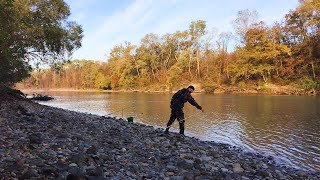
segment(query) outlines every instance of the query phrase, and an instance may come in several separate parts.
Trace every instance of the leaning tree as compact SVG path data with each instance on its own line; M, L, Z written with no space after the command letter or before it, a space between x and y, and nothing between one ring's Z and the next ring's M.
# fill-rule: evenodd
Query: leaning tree
M0 85L11 85L24 79L32 69L30 64L42 64L40 63L52 64L66 60L71 55L73 51L81 46L82 32L82 28L74 22L67 19L69 18L70 12L69 6L62 0L0 0Z

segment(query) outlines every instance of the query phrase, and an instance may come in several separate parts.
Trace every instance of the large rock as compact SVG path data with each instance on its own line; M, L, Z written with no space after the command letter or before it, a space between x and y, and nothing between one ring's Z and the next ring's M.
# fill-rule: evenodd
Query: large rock
M192 169L194 165L194 161L192 160L180 160L177 164L178 167L185 169Z
M41 133L34 133L30 135L29 138L31 145L32 143L37 144L41 144L43 140L42 137Z
M233 172L238 173L240 173L244 171L244 170L239 163L235 163L234 165L233 163Z

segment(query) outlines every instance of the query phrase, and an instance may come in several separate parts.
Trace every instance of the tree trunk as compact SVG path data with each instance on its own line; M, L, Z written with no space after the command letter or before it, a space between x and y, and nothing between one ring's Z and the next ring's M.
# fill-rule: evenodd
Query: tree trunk
M197 73L199 79L200 77L200 63L199 52L197 49Z
M314 81L316 78L315 72L314 63L312 60L311 63L312 70L313 76Z
M221 60L219 66L219 72L218 70L219 74L218 77L218 81L219 87L221 85L221 81L222 77L221 79L223 72L223 63Z
M156 80L156 79L155 73L152 67L151 72L152 70L153 79Z
M188 68L189 73L192 77L191 70L191 61L192 57L191 59L191 53L189 53L189 57Z
M228 63L229 59L227 57L226 62L226 73L228 80L230 78L229 75L228 66L230 65Z
M267 80L267 79L263 72L261 74L262 78L263 76L263 80L266 84Z
M209 61L207 57L206 59L206 73L208 76L209 72Z
M140 78L139 68L138 67L137 62L135 57L133 57L134 59L136 70L137 73L139 78Z
M165 67L167 70L168 68L168 66L171 55L171 48L169 51L169 54L165 62L164 68Z

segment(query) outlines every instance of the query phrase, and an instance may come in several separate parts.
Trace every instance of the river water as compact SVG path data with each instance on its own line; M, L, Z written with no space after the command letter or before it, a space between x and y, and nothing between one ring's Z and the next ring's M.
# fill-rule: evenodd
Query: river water
M266 155L272 155L279 163L289 166L310 171L320 171L320 97L298 96L243 95L221 95L199 94L196 93L192 95L198 103L204 108L205 114L189 104L186 104L184 109L186 120L186 135L196 137L202 140L213 141L237 146L249 151L259 152ZM168 120L170 113L169 105L172 94L150 93L116 93L94 92L63 92L43 91L40 94L53 96L57 99L47 102L41 102L41 104L72 110L102 115L106 115L110 114L121 117L126 118L130 116L134 117L134 121L164 128ZM172 131L178 132L178 122L175 122Z

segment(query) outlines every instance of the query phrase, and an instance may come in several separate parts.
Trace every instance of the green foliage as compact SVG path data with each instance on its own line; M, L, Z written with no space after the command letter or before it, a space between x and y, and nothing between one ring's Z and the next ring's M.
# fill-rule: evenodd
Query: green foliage
M274 42L273 39L270 38L270 34L272 34L272 29L270 30L262 23L258 24L257 24L252 28L247 31L244 38L245 40L245 46L239 53L243 59L246 59L254 62L251 63L267 62L271 62L269 61L277 58L277 57L291 54L290 49L285 45Z
M111 81L106 78L100 71L96 76L95 79L95 88L100 89L105 89L103 90L111 89Z
M314 81L312 78L308 77L304 77L300 79L297 82L298 86L308 91L308 90L317 89L315 90L320 90L320 82Z
M291 85L289 84L293 81L292 80L284 78L276 77L274 78L273 79L272 83L277 84L281 86L282 86Z
M257 89L258 91L265 92L270 92L271 90L271 88L267 85L269 84L262 84L264 85L259 85Z
M1 63L0 72L0 83L3 84L10 85L21 80L26 77L31 70L29 63L32 61L37 64L42 63L53 63L65 59L65 56L70 55L74 49L81 47L82 30L81 27L74 22L68 21L67 19L70 14L68 5L62 0L15 0L0 0L0 59Z
M250 64L239 61L238 62L234 62L229 65L229 72L231 77L230 80L232 85L236 84L238 82L244 80L248 80L250 78L251 74L252 73L250 73L253 68L254 67Z
M245 46L242 48L238 48L237 51L238 58L242 59L249 68L246 68L247 72L246 71L246 76L254 81L257 77L260 77L266 82L276 74L276 67L278 59L280 59L285 56L290 56L291 54L290 48L285 45L274 42L273 39L269 38L273 32L265 27L263 23L259 23L261 24L257 24L246 32L244 39L245 39ZM244 72L241 73L244 74Z
M218 87L212 84L206 84L202 85L202 87L206 93L214 93L214 92Z
M242 81L238 83L238 87L241 88L246 88L247 86L245 82Z
M122 87L124 89L134 89L135 87L135 81L136 81L135 77L130 76L126 77L120 78L120 87Z
M181 68L177 65L173 66L172 66L169 71L168 78L168 84L174 84L175 82L179 82L180 79L181 81L181 74L183 73L183 69Z

